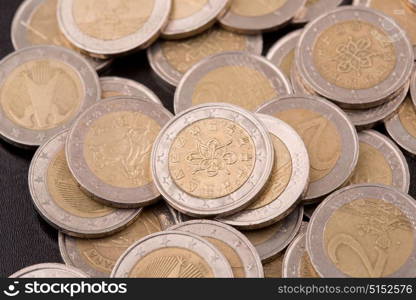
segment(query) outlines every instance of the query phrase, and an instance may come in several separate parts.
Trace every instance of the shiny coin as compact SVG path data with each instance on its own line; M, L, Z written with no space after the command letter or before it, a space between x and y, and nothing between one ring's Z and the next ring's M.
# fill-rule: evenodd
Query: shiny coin
M9 278L87 278L88 275L81 271L72 267L61 264L53 263L45 263L43 264L39 264L27 267L11 275Z
M34 45L53 45L65 47L80 52L79 50L70 43L60 31L56 14L58 0L26 0L21 5L14 16L11 33L11 37L14 47L16 50ZM98 71L103 69L108 66L112 61L108 59L106 60L89 57L85 55L84 57Z
M136 97L149 100L159 104L162 104L161 100L155 95L155 93L145 86L133 80L128 79L119 77L101 77L100 81L102 92L102 96L100 96L104 99L113 97L124 96L129 96Z
M68 234L81 237L99 237L109 235L120 230L134 220L140 212L140 209L121 210L104 206L82 192L78 184L73 177L68 167L65 154L65 143L67 136L66 131L52 138L40 147L36 153L32 161L29 172L29 188L35 207L42 217L50 224Z
M228 8L231 2L230 0L172 0L172 11L167 26L162 31L162 37L168 39L178 39L191 37L204 31L214 24L219 16L223 15Z
M285 217L296 207L308 186L310 164L307 150L302 139L293 128L278 119L267 115L257 114L258 119L265 125L269 132L273 143L275 156L275 161L271 177L262 192L256 197L256 201L244 210L228 217L220 219L220 221L242 229L255 229L265 227Z
M274 158L274 150L269 134L260 121L255 118L251 113L237 107L227 104L214 103L196 106L182 113L167 124L163 129L155 142L152 154L152 172L157 188L172 207L183 213L196 217L223 216L232 214L248 206L264 187L271 174Z
M260 278L264 277L263 267L259 256L256 250L249 240L241 233L233 228L225 224L208 220L195 220L179 224L170 228L170 230L176 230L188 232L202 237L207 240L220 250L227 259L231 266L235 278Z
M357 6L337 9L311 22L305 29L300 39L295 58L299 73L304 80L319 94L336 102L344 108L368 108L377 106L385 102L410 79L413 66L414 55L411 43L403 34L403 30L390 18L374 10Z
M171 0L110 0L99 1L91 0L59 0L57 14L60 28L68 40L77 47L93 55L102 57L124 53L140 48L145 48L153 42L159 35L161 30L165 25L168 19L171 8Z
M305 4L306 0L271 0L263 1L241 0L233 0L229 11L219 20L222 26L229 30L245 33L257 33L265 31L272 31L277 29L288 23Z
M95 71L88 62L76 53L68 49L55 46L34 46L17 51L4 58L0 63L0 134L7 140L18 145L32 147L40 145L56 134L71 126L78 115L97 101L101 94L98 77Z
M306 196L302 199L306 202L312 202L330 193L338 188L348 180L358 161L359 147L357 134L355 129L344 112L335 105L330 102L318 97L296 96L292 96L269 102L258 109L258 112L274 116L291 125L299 134L303 139L308 150L311 167L310 172L310 184Z
M303 217L303 206L299 206L290 214L282 220L268 227L262 229L247 231L243 232L256 248L263 263L267 263L273 261L290 243L297 234L301 226Z
M300 94L312 96L318 96L316 92L312 90L312 88L308 86L307 85L301 77L297 69L295 61L292 62L292 67L290 71L290 79L295 94Z
M253 54L261 55L263 46L263 40L261 35L243 35L237 34L215 27L200 35L183 40L177 41L160 41L148 49L147 53L150 64L153 70L160 77L172 86L177 86L183 76L190 68L203 59L212 55L227 51L247 51Z
M309 224L306 236L306 245L313 265L320 277L416 277L416 242L415 227L416 203L414 199L394 188L380 185L358 185L345 188L334 193L330 196L318 207Z
M260 105L266 102L284 95L291 94L291 86L289 81L280 70L267 60L261 57L244 52L228 52L209 57L198 63L190 70L183 77L176 91L174 101L175 112L179 113L195 105L214 102L225 102L236 105L248 110L253 111Z
M326 13L334 9L341 4L344 0L307 0L305 5L297 14L293 19L291 23L305 23L309 22Z
M171 119L172 115L159 104L138 98L124 96L100 101L82 114L75 123L68 136L68 141L66 147L66 153L70 170L83 189L96 196L98 200L108 205L125 208L145 206L156 201L160 195L153 182L150 166L150 157L153 144L161 128Z
M229 278L233 277L233 273L229 263L222 253L213 245L206 240L196 235L179 231L167 231L159 233L153 234L140 240L130 247L120 258L117 262L110 277L121 278L131 277L136 278Z
M387 137L373 130L359 132L359 139L360 147L358 164L346 185L361 184L382 184L395 187L405 193L409 193L410 177L409 168L406 160L400 149Z
M84 239L74 238L61 233L59 235L59 245L61 256L66 264L80 269L92 277L109 277L112 270L117 260L134 242L151 234L162 231L177 223L174 216L166 205L162 203L154 206L144 208L136 221L121 231L109 237L97 239Z

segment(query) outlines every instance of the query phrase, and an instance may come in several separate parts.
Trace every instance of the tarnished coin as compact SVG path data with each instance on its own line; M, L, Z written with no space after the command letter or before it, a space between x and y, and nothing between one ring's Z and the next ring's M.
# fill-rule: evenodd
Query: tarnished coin
M17 51L4 58L0 63L0 135L8 141L17 145L29 147L35 147L41 145L50 138L65 129L70 127L79 114L96 102L100 98L101 92L98 77L95 71L87 61L78 54L65 48L54 46L31 46Z
M305 233L300 233L293 241L286 251L284 257L282 267L282 278L318 278L319 276L316 272L311 262L308 254L306 248L306 240Z
M341 4L342 4L343 0L307 0L304 7L300 10L292 20L292 23L305 23L309 22L326 13L334 9Z
M100 1L92 0L59 0L58 5L57 14L60 28L68 40L77 47L92 55L103 57L124 53L149 46L159 36L162 29L167 22L171 9L171 0L104 0Z
M262 229L247 231L243 231L243 232L256 248L263 263L267 263L273 261L290 243L297 234L301 226L303 217L303 206L298 206L292 213L282 220L268 227Z
M390 18L379 12L359 6L340 8L326 14L307 25L300 39L295 55L295 59L299 73L304 80L319 94L335 102L345 108L368 108L378 106L385 102L410 79L414 57L412 45L403 33L402 29Z
M409 277L414 278L416 274L416 237L415 230L416 200L394 188L381 185L356 185L347 187L332 194L318 207L309 224L306 236L306 245L313 265L320 277Z
M274 158L274 149L269 135L262 123L249 112L228 104L212 103L194 107L182 113L172 120L163 128L154 145L152 155L152 172L157 188L170 205L181 212L195 217L222 216L230 215L248 206L264 187L271 174Z
M310 173L310 182L308 190L303 200L305 202L313 202L337 189L348 180L358 161L359 147L357 132L344 112L334 104L322 98L307 96L293 96L283 98L267 103L258 109L258 112L274 116L291 125L303 139L308 151L311 166Z
M65 152L65 143L67 136L67 131L66 131L55 136L40 147L37 151L32 160L29 171L29 187L33 202L35 207L42 217L50 224L56 228L61 230L67 234L82 237L99 237L109 235L122 229L136 218L140 212L140 209L134 209L124 210L107 207L102 204L97 202L91 197L83 193L75 179L73 177L68 167Z
M256 114L257 118L263 123L268 130L271 137L274 148L275 158L271 177L262 192L256 197L256 201L254 202L244 210L233 215L220 219L220 221L242 229L256 229L268 226L285 217L294 209L301 199L308 187L310 163L307 150L302 139L293 128L278 119L268 115Z
M117 262L110 277L117 278L212 278L229 278L233 277L233 273L229 263L222 253L213 245L206 240L196 235L185 232L177 231L164 231L164 232L152 234L138 241L127 250L120 258Z
M368 131L363 131L358 134L360 147L358 164L346 185L361 184L382 184L395 187L405 193L409 193L410 179L409 167L406 160L400 149L387 137L373 130L366 130Z
M100 81L102 93L101 97L104 99L113 97L126 96L138 97L142 99L146 99L154 102L159 104L163 104L156 94L144 85L137 82L133 80L128 79L119 77L100 77Z
M147 53L149 61L153 71L166 82L173 86L177 86L185 73L193 66L206 57L216 54L228 51L247 51L253 54L261 55L263 46L263 40L261 35L242 35L230 32L220 28L215 27L200 35L183 40L177 41L165 41L161 40L148 49Z
M172 11L167 26L162 31L162 37L166 39L178 39L187 38L198 34L206 30L216 22L217 18L223 15L229 7L231 2L230 0L172 0Z
M144 208L138 218L130 225L121 231L109 237L96 239L84 239L74 238L61 233L59 235L59 247L62 258L66 264L77 268L83 271L92 277L109 277L112 270L117 260L134 242L151 234L162 231L176 224L175 217L170 210L163 202L154 206Z
M210 242L222 252L230 264L235 278L263 278L264 274L262 264L259 256L255 248L247 238L241 233L235 229L225 224L218 222L207 220L193 220L173 226L168 230L176 230L188 232L202 237Z
M222 26L229 30L245 33L249 33L249 34L276 30L290 22L293 18L304 5L307 0L269 0L263 1L241 0L233 0L230 8L226 14L221 18L219 20Z
M184 76L180 82L175 93L174 102L174 108L176 113L180 113L194 105L216 102L225 102L236 105L248 110L253 111L260 105L273 99L292 93L290 82L277 67L264 58L244 52L226 52L209 57L194 65Z
M125 96L102 100L83 113L76 121L68 136L66 147L66 154L70 170L83 189L97 197L97 200L111 206L126 208L144 206L157 201L160 195L153 182L150 166L150 157L153 144L162 127L172 118L171 113L157 103L138 98Z
M11 37L13 45L16 50L35 45L55 45L65 47L80 52L80 50L73 46L60 31L56 14L58 0L26 0L21 4L14 17L11 32ZM110 59L103 59L93 58L86 55L84 56L93 67L98 71L103 69L111 63Z
M81 271L72 267L61 264L55 263L42 263L44 264L39 264L27 267L11 275L9 278L87 278L88 275Z

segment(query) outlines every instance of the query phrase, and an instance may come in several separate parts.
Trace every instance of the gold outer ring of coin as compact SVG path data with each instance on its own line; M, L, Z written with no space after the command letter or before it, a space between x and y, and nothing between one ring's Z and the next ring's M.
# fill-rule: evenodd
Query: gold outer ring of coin
M88 278L89 276L80 270L63 264L53 263L44 263L42 264L38 264L30 266L20 270L13 274L8 277L10 278L69 278Z

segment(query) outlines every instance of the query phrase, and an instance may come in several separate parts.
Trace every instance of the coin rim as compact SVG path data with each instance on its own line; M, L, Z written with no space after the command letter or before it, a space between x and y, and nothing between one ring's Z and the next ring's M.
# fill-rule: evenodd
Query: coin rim
M58 269L69 273L72 273L74 275L71 277L66 277L69 278L89 278L89 276L85 273L73 267L67 265L56 263L39 263L41 264L37 264L27 267L26 267L16 272L9 276L9 278L21 278L28 273L34 272L38 270Z

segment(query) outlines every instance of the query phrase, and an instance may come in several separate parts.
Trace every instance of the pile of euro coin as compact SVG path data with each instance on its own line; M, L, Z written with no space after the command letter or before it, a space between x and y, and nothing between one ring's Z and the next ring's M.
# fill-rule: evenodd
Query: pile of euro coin
M11 277L222 277L416 277L416 201L408 195L410 183L409 168L402 151L416 155L416 77L414 70L416 35L416 2L411 0L366 0L349 3L331 0L25 0L14 16L11 35L16 51L0 61L0 135L16 147L37 148L29 170L29 187L35 209L52 226L59 229L59 246L64 264L44 264L31 266L15 273ZM168 111L153 91L138 82L118 77L99 77L98 72L110 66L115 57L145 50L156 80L174 93L174 114ZM263 32L277 32L289 24L298 29L282 37L263 57Z

